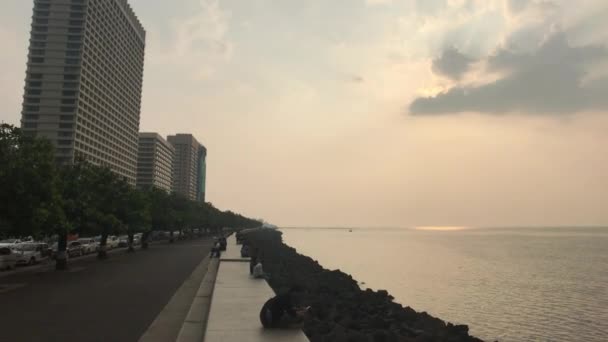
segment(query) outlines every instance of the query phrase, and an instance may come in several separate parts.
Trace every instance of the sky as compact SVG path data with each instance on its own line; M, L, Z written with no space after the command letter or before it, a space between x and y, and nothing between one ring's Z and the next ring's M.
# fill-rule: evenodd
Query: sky
M608 225L608 20L608 3L604 0L159 0L129 0L147 31L145 70L140 130L168 134L191 132L207 147L207 197L214 205L283 226L346 227ZM0 6L0 41L4 42L0 60L0 120L19 124L32 1L4 0Z

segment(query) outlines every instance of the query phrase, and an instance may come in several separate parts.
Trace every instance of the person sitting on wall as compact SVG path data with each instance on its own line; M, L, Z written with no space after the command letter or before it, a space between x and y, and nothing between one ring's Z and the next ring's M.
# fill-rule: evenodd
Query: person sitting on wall
M259 260L258 262L254 268L253 271L253 277L256 279L268 279L268 275L264 272L262 263Z
M211 250L211 258L220 258L220 253L221 255L220 248L221 250L221 245L219 241L216 241L213 246Z
M247 244L243 244L240 253L241 253L241 257L244 258L249 257L249 246Z
M250 269L250 275L253 275L253 270L255 266L258 262L258 258L260 257L260 253L259 248L255 247L251 247L249 251L250 263L249 271Z
M222 236L219 241L220 245L220 249L221 251L225 251L227 246L227 242L226 238Z
M304 292L302 288L296 286L292 288L286 293L278 295L268 300L263 306L260 312L260 320L264 328L268 329L277 328L282 328L295 327L299 326L303 323L306 316L309 313L310 307L302 308L298 306L302 299Z

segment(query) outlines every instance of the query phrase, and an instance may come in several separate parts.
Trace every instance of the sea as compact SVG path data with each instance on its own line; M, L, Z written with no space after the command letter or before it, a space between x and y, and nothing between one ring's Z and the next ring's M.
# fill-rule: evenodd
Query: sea
M329 269L338 269L353 276L363 289L385 289L401 304L453 323L469 325L471 334L486 341L516 342L527 341L563 341L608 342L608 228L502 228L468 229L454 228L380 229L282 228L284 241L302 254L308 255Z

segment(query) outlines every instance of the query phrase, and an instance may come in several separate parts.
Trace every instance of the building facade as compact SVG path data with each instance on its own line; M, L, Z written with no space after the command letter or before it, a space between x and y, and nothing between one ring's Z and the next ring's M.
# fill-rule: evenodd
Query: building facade
M94 164L108 167L134 185L136 181L140 112L144 62L145 30L126 0L35 0L29 51L21 126L24 134L45 137L55 144L57 161L62 164L68 164L82 158Z
M166 191L171 192L173 188L173 175L172 171L174 154L175 150L173 146L164 139L158 133L139 133L138 161L137 166L137 188L147 188L152 186Z
M186 197L191 200L205 202L206 162L206 148L197 141L195 137L190 134L178 134L173 136L169 136L167 139L173 146L175 150L173 165L173 191Z

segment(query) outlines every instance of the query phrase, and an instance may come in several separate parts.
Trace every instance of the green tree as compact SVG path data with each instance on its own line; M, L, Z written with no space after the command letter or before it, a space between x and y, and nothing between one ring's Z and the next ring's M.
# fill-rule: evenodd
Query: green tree
M0 221L4 222L1 226L4 230L1 234L6 235L43 237L64 224L64 218L59 190L57 172L55 165L53 146L48 140L24 136L19 128L3 123L0 127L0 204Z

